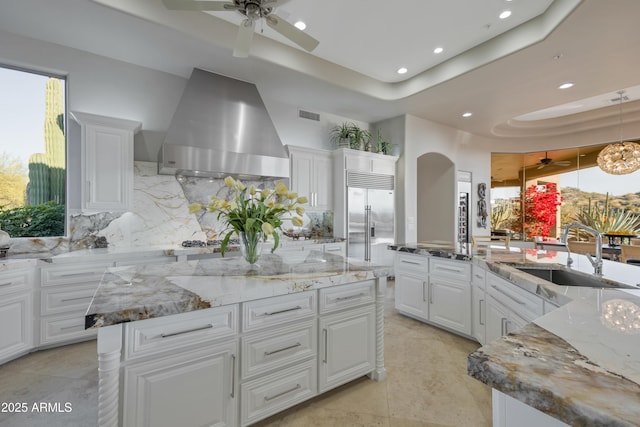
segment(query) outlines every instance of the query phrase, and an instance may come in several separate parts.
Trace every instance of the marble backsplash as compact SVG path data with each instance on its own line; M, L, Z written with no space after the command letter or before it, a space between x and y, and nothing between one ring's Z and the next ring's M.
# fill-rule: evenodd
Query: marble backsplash
M229 191L222 179L216 179L181 177L177 178L171 175L158 175L156 162L136 162L134 164L134 202L132 211L121 213L103 212L89 215L81 214L71 214L69 222L68 237L27 239L12 239L10 254L45 252L53 254L76 250L103 246L107 244L111 247L141 247L160 246L169 247L180 246L181 242L187 240L199 240L218 239L224 236L224 224L217 220L216 215L204 211L197 214L189 214L188 205L194 202L207 203L213 194L223 198ZM312 230L314 237L333 237L333 212L309 212L304 215L304 227ZM246 181L247 186L253 184L260 188L274 188L276 180L265 180L263 181ZM290 223L284 222L283 229L293 228Z

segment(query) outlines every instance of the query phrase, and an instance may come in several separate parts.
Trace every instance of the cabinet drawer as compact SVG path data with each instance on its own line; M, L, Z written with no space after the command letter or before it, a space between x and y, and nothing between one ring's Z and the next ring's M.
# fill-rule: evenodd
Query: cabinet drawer
M195 311L172 316L151 319L125 324L125 359L135 359L175 349L180 349L187 346L207 343L212 340L234 336L238 331L238 305L232 305Z
M243 427L310 398L316 395L317 385L317 379L316 358L296 366L246 383L241 385L241 420Z
M365 304L373 304L375 301L375 280L370 280L365 282L320 289L320 313L327 313L347 308L359 306Z
M470 282L471 278L471 266L468 262L448 260L435 258L430 258L429 272L431 276L452 280L458 282Z
M272 369L282 367L293 362L300 361L316 355L317 334L316 321L310 321L301 325L297 325L286 328L279 328L276 332L268 334L259 333L243 337L241 346L242 350L242 380L255 375L266 372Z
M491 296L528 322L529 322L543 315L543 302L541 298L491 273L487 277L487 291Z
M70 265L46 267L41 267L41 282L42 286L62 285L78 283L99 283L106 269L113 266L113 262L105 262L105 263L74 265Z
M428 274L429 266L429 258L425 256L415 255L408 255L397 253L396 256L396 262L395 269L401 271L410 271L412 272Z
M0 295L2 295L17 291L22 291L31 289L31 285L33 278L33 274L32 270L18 270L14 271L7 271L0 274Z
M66 313L72 311L86 311L97 288L96 284L90 285L68 286L61 286L42 288L41 295L41 314L45 315Z
M293 321L305 319L315 316L316 312L316 291L307 291L248 302L243 304L242 309L243 331L251 331L266 327L282 324Z
M85 329L85 311L78 311L67 315L50 316L45 318L41 318L40 325L40 345L44 345L76 340L84 338L89 339L94 338L97 334L97 329Z
M480 288L484 290L485 289L486 271L486 270L476 265L472 265L472 273L471 280L473 285Z

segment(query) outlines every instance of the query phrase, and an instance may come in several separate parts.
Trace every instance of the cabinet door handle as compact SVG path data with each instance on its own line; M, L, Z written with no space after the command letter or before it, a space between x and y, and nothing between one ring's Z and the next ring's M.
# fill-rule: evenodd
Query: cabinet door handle
M271 312L265 312L264 315L266 316L270 316L287 312L303 309L302 308L301 306L297 306L295 307L289 308L277 311Z
M8 282L0 284L0 287L8 286L13 284L13 282Z
M479 301L479 324L484 326L486 324L483 322L482 309L482 308L484 301L485 300L481 299Z
M429 303L432 304L433 304L433 290L432 292L433 287L430 285L428 286L429 294Z
M343 301L358 298L365 295L364 293L359 293L354 295L343 297L338 297L337 296L336 301Z
M404 259L400 261L403 263L404 263L416 265L421 265L423 264L419 262L404 260Z
M301 388L301 385L299 384L295 384L297 385L289 389L282 392L269 397L267 396L264 397L264 400L267 401L267 402L287 394L297 390Z
M495 285L491 285L495 290L508 297L512 300L518 304L522 305L526 305L526 303L515 298L506 292L502 290Z
M326 328L324 328L323 331L324 350L324 354L323 363L327 363L327 345L328 339L327 337L328 333Z
M502 319L501 317L501 336L507 334L507 318L503 317Z
M90 202L91 200L91 181L86 181L86 202Z
M180 335L207 329L213 328L214 325L210 323L204 326L199 327L191 329L176 332L168 333L169 334L162 333L159 335L163 338L171 337L173 336Z
M425 289L427 285L426 281L423 281L422 284L422 298L423 302L426 302L426 294Z
M265 351L264 354L266 356L272 355L277 353L292 349L298 347L300 347L302 344L298 342L297 343L280 349L271 351Z
M231 388L230 397L233 398L235 397L235 387L236 367L236 357L233 353L231 356L232 362L232 371L231 384Z

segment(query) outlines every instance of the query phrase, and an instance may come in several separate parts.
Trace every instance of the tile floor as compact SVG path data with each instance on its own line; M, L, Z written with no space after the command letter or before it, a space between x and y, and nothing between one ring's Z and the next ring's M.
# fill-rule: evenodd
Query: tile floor
M320 426L459 427L478 427L491 426L491 392L489 388L466 375L466 355L478 347L476 343L400 315L393 309L393 282L389 282L385 326L385 364L387 371L387 381L377 382L362 378L260 422L256 426L265 427L296 426L305 427ZM28 413L12 414L0 411L0 426L33 427L75 427L94 426L97 422L97 366L95 340L49 350L39 351L0 366L0 402L26 402L30 408ZM47 413L31 412L32 404L41 402L59 403L63 412L68 401L71 405L71 412Z

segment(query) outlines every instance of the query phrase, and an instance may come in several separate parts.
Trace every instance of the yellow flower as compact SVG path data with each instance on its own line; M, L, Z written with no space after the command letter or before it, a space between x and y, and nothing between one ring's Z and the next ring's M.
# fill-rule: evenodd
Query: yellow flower
M203 206L199 203L193 203L189 205L189 213L192 214L196 213L202 210Z
M232 188L234 187L236 182L233 177L229 176L227 176L224 180L226 186Z
M235 187L236 187L238 191L243 191L246 187L239 179L237 182L236 180Z
M234 201L233 201L228 204L228 208L229 210L233 210L237 208L237 203Z
M296 213L301 216L304 214L305 210L303 207L299 206L296 209Z
M262 227L261 227L264 233L269 235L273 233L274 230L272 225L270 223L266 222L262 224Z
M303 204L308 202L308 200L306 196L300 196L299 198L298 196L297 203Z
M269 200L266 204L267 207L269 208L273 208L275 206L275 202L273 200Z
M254 195L256 194L256 189L255 185L251 185L249 188L249 194L253 196Z
M263 200L267 198L271 194L271 190L269 189L265 189L261 190L261 199Z
M288 190L285 184L281 182L279 182L276 186L274 190L278 195L282 195L283 196L287 194L288 192Z
M303 220L297 217L293 217L291 221L294 226L302 226L303 224Z
M291 200L297 199L298 196L297 193L293 192L289 192L287 193L287 197L290 201Z

